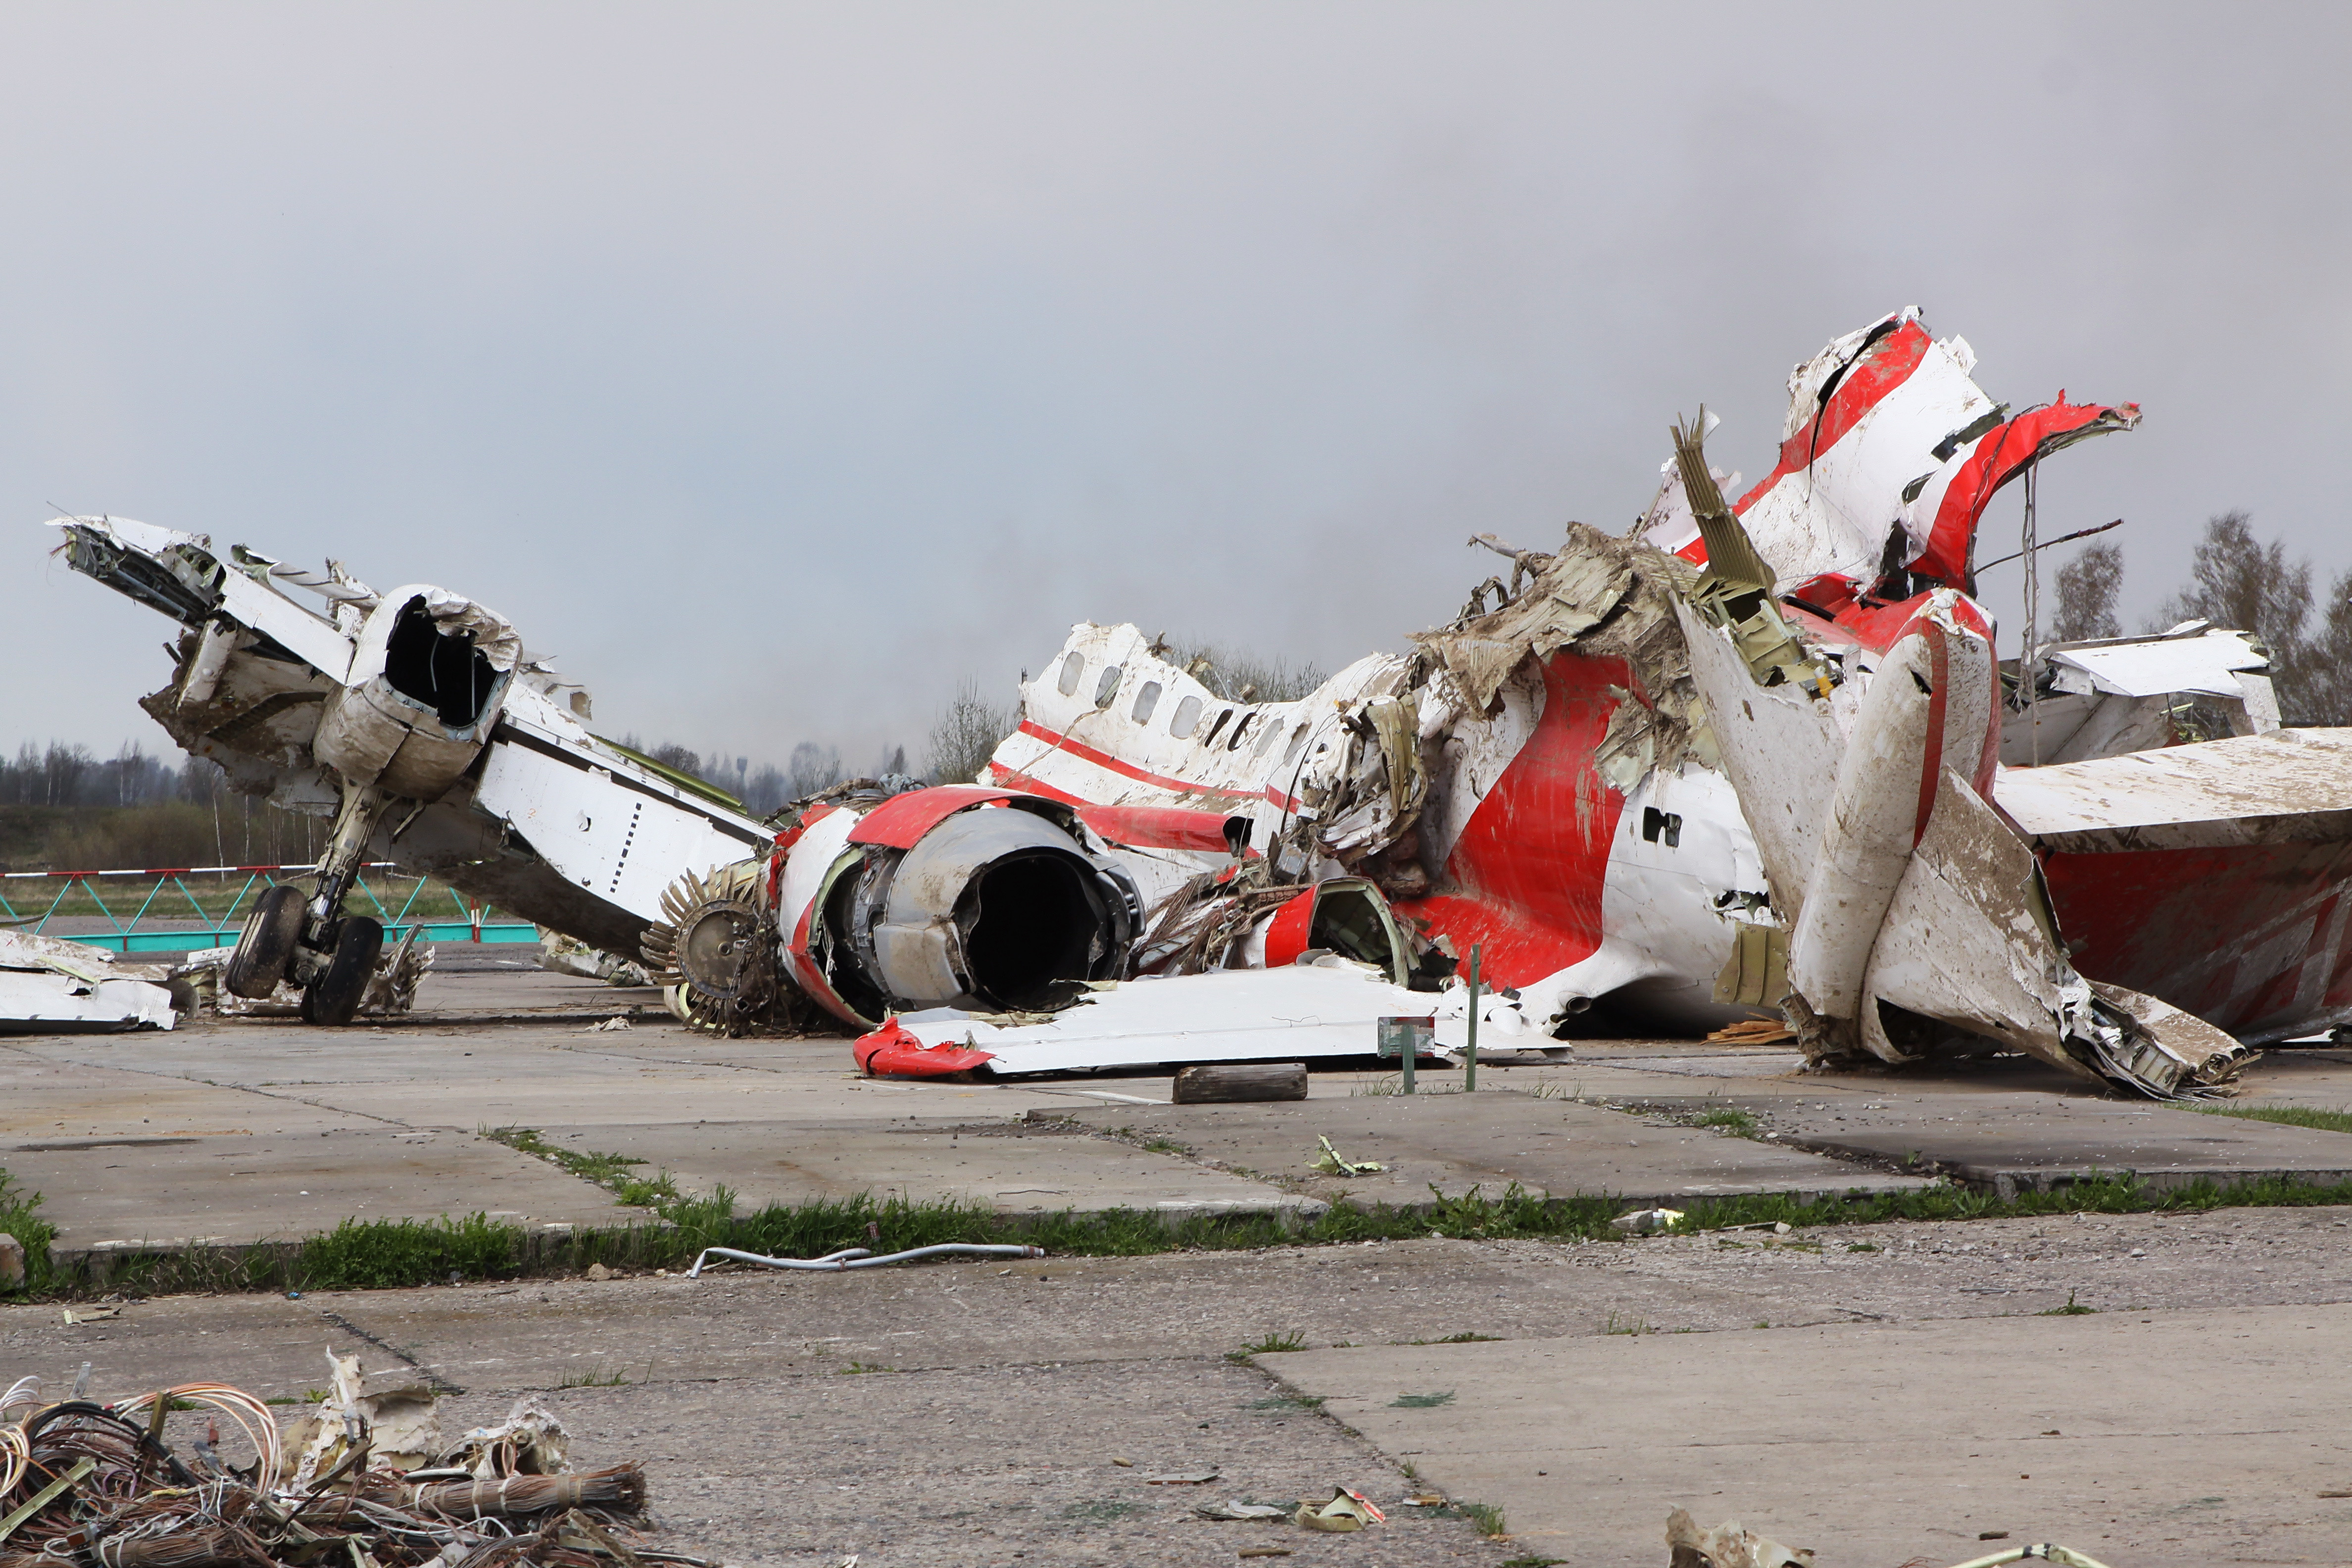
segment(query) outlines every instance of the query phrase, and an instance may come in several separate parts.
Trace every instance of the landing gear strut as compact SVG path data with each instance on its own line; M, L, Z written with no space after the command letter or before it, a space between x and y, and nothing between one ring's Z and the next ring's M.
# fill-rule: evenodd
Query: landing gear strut
M267 889L248 918L224 974L224 984L237 995L254 999L268 997L282 981L302 989L302 1017L314 1024L339 1027L355 1016L383 944L383 925L371 917L341 914L342 902L356 879L374 828L394 797L380 787L347 785L310 897L292 885Z

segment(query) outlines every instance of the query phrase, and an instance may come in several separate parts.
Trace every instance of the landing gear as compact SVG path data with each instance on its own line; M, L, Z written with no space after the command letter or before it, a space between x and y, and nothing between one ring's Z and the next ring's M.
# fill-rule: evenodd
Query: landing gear
M285 976L299 947L305 915L300 890L288 885L267 889L249 915L223 974L223 982L233 994L249 999L268 998Z
M329 844L320 862L313 891L307 899L296 886L271 887L256 904L224 974L224 984L236 994L252 999L267 998L284 982L302 991L301 1013L306 1021L332 1027L347 1024L357 1013L383 943L383 927L373 918L341 915L342 901L355 881L374 828L394 797L379 787L346 785Z
M382 924L371 917L348 916L334 923L331 955L303 991L302 1016L307 1022L326 1026L341 1026L354 1017L372 978L384 941Z

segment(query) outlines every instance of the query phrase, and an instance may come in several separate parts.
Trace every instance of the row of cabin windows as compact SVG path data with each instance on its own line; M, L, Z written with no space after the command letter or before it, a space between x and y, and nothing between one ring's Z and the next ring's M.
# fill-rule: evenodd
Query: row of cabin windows
M1262 722L1262 716L1255 710L1244 710L1228 732L1225 726L1235 718L1236 709L1227 707L1215 719L1200 742L1204 746L1216 744L1222 734L1226 751L1237 751L1255 725L1256 742L1251 753L1254 760L1265 756L1281 731ZM1167 731L1179 741L1194 735L1203 707L1198 696L1186 696L1176 706ZM1148 679L1139 688L1128 715L1132 722L1142 726L1152 719L1162 693L1161 682ZM1124 677L1123 666L1107 665L1097 679L1093 699L1097 710L1110 708ZM1056 687L1065 697L1076 695L1087 667L1083 655L1075 651L1066 656ZM1295 762L1307 739L1309 725L1302 721L1294 731L1281 760L1286 766Z

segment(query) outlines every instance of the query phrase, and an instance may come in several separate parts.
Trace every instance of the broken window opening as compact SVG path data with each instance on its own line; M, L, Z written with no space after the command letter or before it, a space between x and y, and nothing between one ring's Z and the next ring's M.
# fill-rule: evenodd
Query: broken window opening
M1152 716L1162 689L1161 684L1156 680L1145 682L1139 690L1130 712L1130 720L1137 724L1146 724Z
M1667 847L1678 847L1680 828L1684 818L1678 814L1664 812L1654 807L1644 806L1643 815L1642 836L1648 842L1663 842Z
M1066 658L1057 683L1057 689L1065 698L1075 694L1085 668L1084 656L1073 651Z
M1282 734L1281 726L1277 723L1261 725L1258 740L1252 752L1253 760L1262 760L1267 753L1273 743Z
M1245 713L1234 726L1226 742L1225 749L1229 752L1237 751L1256 715L1252 712Z
M1194 732L1202 705L1198 696L1187 696L1181 701L1172 717L1169 733L1179 740L1187 738Z
M1115 664L1107 667L1098 680L1094 700L1094 705L1097 710L1108 708L1115 697L1123 676L1123 667Z
M487 657L476 647L472 631L444 633L439 628L421 595L404 605L387 639L383 676L394 690L434 710L442 723L453 730L467 729L478 721L496 685L496 675Z
M1222 710L1202 740L1202 744L1205 747L1213 745L1227 721L1233 718L1234 710L1229 708Z
M1296 728L1283 755L1282 765L1288 766L1295 763L1303 748L1309 731L1309 725L1302 721Z
M970 985L974 995L1015 1008L1055 1005L1059 999L1057 986L1090 979L1105 911L1094 895L1092 869L1073 856L1055 850L1034 850L1010 855L979 871L961 898L959 917Z

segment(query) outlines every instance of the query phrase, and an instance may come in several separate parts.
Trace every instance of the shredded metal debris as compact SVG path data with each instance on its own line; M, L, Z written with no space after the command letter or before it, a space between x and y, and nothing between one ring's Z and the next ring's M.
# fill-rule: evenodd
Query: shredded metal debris
M648 1546L644 1474L634 1462L581 1472L568 1468L563 1431L551 1415L525 1399L501 1425L443 1444L430 1392L404 1371L383 1387L361 1373L357 1359L330 1354L331 1391L281 1434L273 1410L256 1396L220 1383L191 1383L101 1405L76 1395L58 1404L39 1401L37 1378L20 1379L0 1401L0 1568L192 1568L351 1563L360 1568L637 1568L647 1563L709 1568L704 1560ZM171 1414L194 1411L204 1420L184 1458L163 1440ZM241 1436L251 1459L237 1465L223 1447L223 1421Z

